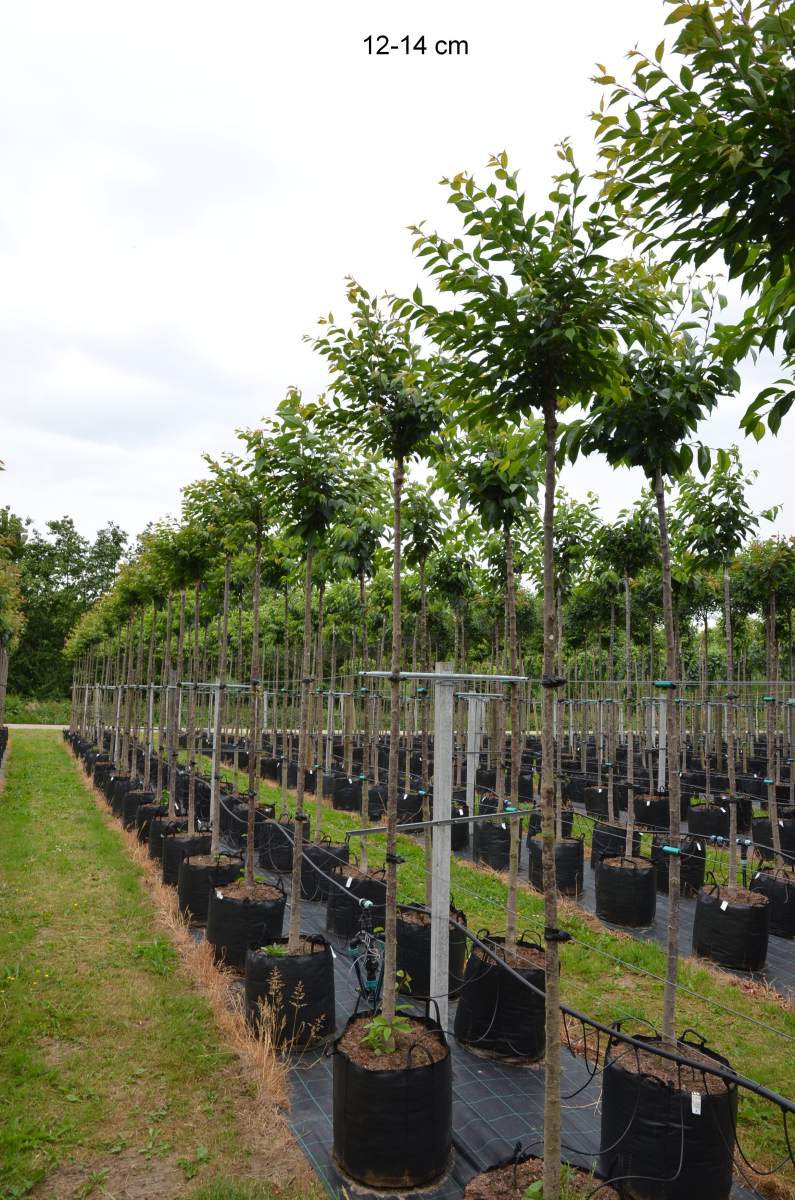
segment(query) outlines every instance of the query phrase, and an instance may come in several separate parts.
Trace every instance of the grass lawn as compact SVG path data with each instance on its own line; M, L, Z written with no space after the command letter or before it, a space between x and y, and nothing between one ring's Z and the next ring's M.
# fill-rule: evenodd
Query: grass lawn
M128 856L121 833L107 824L57 732L13 731L0 800L0 1199L11 1200L24 1196L65 1198L190 1197L194 1200L290 1200L321 1194L309 1180L300 1152L291 1143L277 1165L268 1156L267 1138L255 1138L239 1115L254 1103L257 1088L243 1077L239 1060L221 1041L209 1007L184 970L170 941L156 926L153 904L141 885L140 872ZM281 1191L267 1180L287 1180Z
M678 999L677 1027L697 1029L714 1049L726 1056L736 1070L789 1098L795 1097L795 1008L768 994L765 988L718 971L691 957L680 961L678 984L700 994L691 997L683 990ZM641 972L665 975L665 956L662 947L609 931L572 902L563 901L561 925L585 945L570 943L562 946L562 1002L606 1023L625 1019L631 1032L648 1032L648 1027L631 1021L651 1022L659 1029L662 1015L662 983ZM454 857L451 868L451 894L456 905L466 913L469 927L503 933L507 889L502 876ZM744 1151L754 1166L769 1168L786 1158L786 1145L779 1110L743 1091L740 1100L738 1135ZM425 875L421 840L402 835L399 840L404 863L398 867L400 901L425 901ZM519 898L519 928L530 930L539 940L543 926L543 904L541 896L522 883ZM341 842L349 829L362 827L359 815L335 811L324 802L322 832ZM384 838L377 836L369 839L369 860L372 867L384 864ZM280 788L264 783L260 787L261 798L280 805ZM795 1196L795 1173L791 1168L780 1174L792 1187L772 1194ZM315 826L314 797L305 797L304 805ZM781 1031L782 1038L750 1022L748 1018ZM712 1005L709 1000L733 1010L736 1016ZM235 772L222 768L231 782ZM631 969L609 958L621 958ZM241 772L237 783L246 788ZM572 1030L573 1040L581 1030Z

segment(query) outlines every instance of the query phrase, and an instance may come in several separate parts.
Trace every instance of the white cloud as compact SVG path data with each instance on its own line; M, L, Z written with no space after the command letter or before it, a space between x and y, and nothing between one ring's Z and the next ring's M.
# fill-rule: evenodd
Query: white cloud
M631 44L656 45L664 16L662 0L566 0L543 6L522 0L447 0L376 7L371 0L203 3L143 1L132 8L82 0L70 5L43 0L37 5L7 5L0 14L0 135L5 181L0 197L0 455L6 462L0 498L40 522L69 511L86 532L112 518L132 532L178 505L180 486L201 473L200 452L234 448L236 427L253 425L293 383L310 393L323 387L323 366L301 341L319 313L342 308L343 276L352 272L372 287L410 290L422 273L411 257L406 225L424 217L433 223L447 219L439 176L464 168L479 169L491 151L508 148L533 201L543 198L556 163L554 143L571 134L583 165L592 160L590 111L599 95L588 79L597 60L619 69ZM368 56L362 39L378 32L468 39L468 57ZM595 486L609 515L633 497L633 481L590 463L567 476L567 486L578 495ZM746 448L749 465L760 465L759 503L788 498L783 441ZM708 429L718 443L735 441L739 404L725 407Z

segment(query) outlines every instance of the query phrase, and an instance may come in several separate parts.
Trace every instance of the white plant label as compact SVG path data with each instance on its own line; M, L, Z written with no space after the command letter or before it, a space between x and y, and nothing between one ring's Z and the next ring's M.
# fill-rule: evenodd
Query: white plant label
M722 911L726 911L728 907L728 901L724 900L723 902L722 900L721 907L720 905Z
M352 877L348 876L346 880L346 888L350 888L352 883Z
M691 1092L691 1109L693 1115L701 1115L701 1094L697 1092Z

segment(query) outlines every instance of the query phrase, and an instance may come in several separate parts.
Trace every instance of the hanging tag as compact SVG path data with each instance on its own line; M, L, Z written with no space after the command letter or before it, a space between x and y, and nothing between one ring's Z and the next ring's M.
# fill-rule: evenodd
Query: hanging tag
M350 889L352 882L352 877L348 876L346 880L346 888Z
M699 843L696 843L698 852L701 853L703 849L702 845L699 841Z
M781 819L780 818L778 822L780 827L783 828L783 820Z
M407 800L408 796L408 793L404 793L403 799L406 800Z
M753 879L754 881L758 879L760 876L760 872L756 872L753 877Z
M646 807L649 807L651 802L652 801L647 800L646 803Z
M348 777L348 781L349 785L352 784L352 778L350 777Z
M691 1110L693 1115L701 1115L701 1094L697 1092L691 1092Z
M218 899L222 899L224 898L222 893L220 890L216 889L216 895Z
M337 956L336 952L332 946L330 946L331 953L334 960L336 960Z
M506 830L507 828L506 824L504 822L502 823L501 824L501 828L502 830Z
M458 815L462 817L465 815L464 812L463 808L459 808L458 811Z
M721 906L720 906L722 911L726 911L728 908L728 902L729 901L726 900L722 901Z

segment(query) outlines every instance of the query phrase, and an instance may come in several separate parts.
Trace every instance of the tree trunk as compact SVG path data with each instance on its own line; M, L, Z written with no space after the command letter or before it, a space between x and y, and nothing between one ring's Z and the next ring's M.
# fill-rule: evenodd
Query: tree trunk
M211 854L218 854L220 850L220 793L221 771L221 749L223 738L223 716L227 661L231 563L231 554L225 556L224 571L222 625L219 643L218 674L218 688L216 706L214 712L213 741L213 770L211 784Z
M420 705L421 741L421 786L423 790L422 803L422 819L426 822L430 821L429 784L428 760L429 756L429 731L430 683L426 679ZM421 669L426 672L430 671L428 636L426 560L423 555L419 563L420 597L420 628L421 640L420 655ZM430 825L426 825L423 832L426 865L432 863L432 833ZM426 905L430 907L432 899L432 875L429 869L425 872L425 895Z
M666 717L669 814L669 844L677 853L669 855L669 880L666 958L666 978L664 988L662 1033L663 1043L670 1048L676 1044L675 1026L677 969L679 953L680 897L681 864L679 855L681 826L680 811L680 783L677 766L677 707L674 702L675 687L667 691ZM658 468L655 477L654 489L658 515L662 572L663 609L665 626L668 682L676 684L677 660L670 550L663 476Z
M285 585L283 600L283 615L284 629L283 633L284 651L284 668L283 691L284 696L281 747L282 766L281 775L281 814L286 815L288 810L287 797L287 783L289 762L288 737L290 671L289 654L289 589Z
M520 847L519 817L509 816L510 836L509 853L508 889L506 905L506 924L505 947L509 954L515 950L517 933L517 897ZM508 631L509 671L511 675L518 675L518 655L514 555L513 541L510 525L504 527L504 538L506 565L506 611ZM510 689L511 751L510 782L510 806L518 809L518 780L521 760L520 701L518 684L511 684Z
M373 690L367 682L367 673L369 669L369 637L365 573L362 569L359 574L359 588L362 626L362 659L363 687L368 689L363 695L363 725L361 799L361 819L362 827L369 825L369 789L371 769L371 699ZM368 868L367 855L367 837L362 837L361 842L361 869L366 872Z
M199 654L199 630L201 585L200 580L195 580L194 596L193 646L192 665L192 681L190 686L186 738L186 754L188 770L188 827L187 832L192 837L195 833L196 747L196 688L198 676Z
M258 525L256 531L255 558L252 606L251 682L250 688L251 706L248 745L248 799L245 882L250 885L254 884L255 817L259 785L259 748L260 740L258 716L259 676L260 667L259 644L261 565L262 543L262 528Z
M769 693L774 697L766 704L767 778L772 781L768 785L768 813L771 823L772 841L776 866L784 866L781 848L780 827L778 821L777 798L776 786L775 717L778 653L776 630L776 593L772 592L769 597L767 619L767 668Z
M727 702L726 711L727 755L730 819L729 844L729 867L728 886L730 895L735 895L737 886L737 808L734 717L734 658L729 564L725 561L723 569L724 599L724 616L726 647Z
M394 462L393 479L393 530L394 540L392 596L391 710L388 780L386 870L385 950L382 1013L387 1022L394 1021L396 1006L396 913L397 891L396 835L400 726L400 677L402 650L401 625L401 501L404 478L404 466L402 458Z
M309 739L308 718L311 678L310 673L310 661L312 634L312 581L314 550L309 546L306 553L305 574L302 672L300 684L299 730L293 853L291 902L288 947L288 954L298 954L300 943L301 896L301 879L304 817L303 806L305 773L307 760L307 748Z
M542 872L544 895L546 997L545 1004L545 1076L543 1149L544 1153L543 1193L554 1200L559 1196L561 1176L561 1097L559 944L556 939L558 907L555 860L554 763L553 725L556 700L554 688L546 685L543 692L541 804L542 812ZM554 519L556 472L557 411L555 396L548 396L544 403L545 485L543 524L543 674L549 683L554 671L556 641L554 560Z

